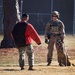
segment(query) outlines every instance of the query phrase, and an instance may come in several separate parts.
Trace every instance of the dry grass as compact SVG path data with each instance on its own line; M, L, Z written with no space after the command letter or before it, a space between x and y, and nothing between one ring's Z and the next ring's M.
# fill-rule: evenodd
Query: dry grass
M72 36L69 35L65 36L65 43L66 47L71 48L69 49L74 48L75 48L75 36Z
M15 48L7 48L3 49L0 49L0 63L1 65L6 64L18 64L18 50ZM46 63L46 58L47 60L46 56L47 58L47 44L44 43L44 36L40 36L42 40L42 44L38 46L34 41L33 44L34 48L35 60L35 64L40 63ZM73 36L67 35L65 38L65 47L71 57L71 59L74 59L75 55L75 36ZM57 52L55 48L54 51L53 60L57 60ZM26 57L26 65L27 63L27 55ZM39 62L39 60L40 60L40 61Z
M44 43L44 36L40 36L42 40L42 44L39 46L34 43L36 42L33 42L34 50L35 58L35 62L34 69L36 70L32 71L28 71L28 65L25 66L25 70L21 71L19 66L18 65L18 50L14 48L10 49L9 48L5 49L0 49L0 67L1 65L0 70L0 75L15 75L13 74L18 75L75 75L75 67L74 66L66 67L62 67L58 66L57 57L57 53L55 48L54 51L53 60L51 66L46 66L47 62L46 61L47 57L46 59L47 53L47 44ZM65 38L65 45L66 49L68 52L71 58L70 57L70 61L74 63L75 65L75 36L73 36L67 35ZM27 63L27 55L26 57L26 65Z

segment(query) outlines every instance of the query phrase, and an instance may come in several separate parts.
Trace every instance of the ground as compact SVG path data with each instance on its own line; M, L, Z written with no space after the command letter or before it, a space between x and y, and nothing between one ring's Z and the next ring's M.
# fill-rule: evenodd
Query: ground
M0 75L15 75L13 74L18 75L75 75L75 67L66 67L52 66L48 66L50 67L44 66L37 66L33 67L36 69L33 71L31 71L27 70L28 66L26 66L25 70L22 71L18 68L20 67L0 67Z
M26 68L22 71L21 71L19 66L18 63L18 49L14 48L8 48L0 49L0 75L15 75L13 74L18 75L75 75L75 66L70 65L72 66L65 66L61 67L58 65L57 58L57 52L55 48L54 47L53 58L51 65L52 66L46 66L47 64L46 60L47 58L47 46L44 42L44 38L42 41L43 41L41 45L39 46L34 44L36 43L33 43L34 50L35 60L34 69L36 70L32 71L29 71L28 69L27 58L27 54L26 57L26 66L23 66ZM68 53L70 57L70 59L69 59L71 63L75 64L75 41L74 43L75 39L74 39L75 37L73 36L68 36L67 38L66 36L65 42L65 46Z

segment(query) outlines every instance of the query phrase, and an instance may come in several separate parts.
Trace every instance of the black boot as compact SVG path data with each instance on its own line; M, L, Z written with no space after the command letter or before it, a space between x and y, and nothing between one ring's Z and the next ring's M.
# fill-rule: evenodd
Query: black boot
M50 66L51 62L51 58L48 58L47 62L48 62L47 66Z
M59 66L63 66L63 65L60 61Z
M50 63L48 63L47 66L50 66Z
M24 67L21 67L21 70L24 70Z
M32 66L31 66L27 69L30 70L34 70Z

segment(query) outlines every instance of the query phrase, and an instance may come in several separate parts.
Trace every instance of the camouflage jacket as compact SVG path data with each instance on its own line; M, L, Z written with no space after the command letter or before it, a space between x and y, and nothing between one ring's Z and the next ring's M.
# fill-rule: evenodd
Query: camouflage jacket
M47 33L60 34L61 34L62 37L64 37L65 33L65 28L63 22L59 20L55 21L52 20L46 24L45 31L45 39L48 38L47 35Z

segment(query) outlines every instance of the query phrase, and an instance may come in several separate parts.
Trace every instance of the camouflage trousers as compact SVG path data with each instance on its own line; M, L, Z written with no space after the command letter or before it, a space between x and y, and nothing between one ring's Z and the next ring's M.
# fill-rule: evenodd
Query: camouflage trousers
M55 35L57 36L52 35L49 40L48 47L48 51L47 60L48 64L50 64L52 60L53 53L54 45L55 45L57 52L57 56L59 65L61 65L62 62L66 67L66 62L67 62L67 65L70 65L70 62L69 62L67 54L65 50L64 49L63 42L60 37L60 36ZM67 60L67 61L66 61L66 60Z
M19 63L20 67L22 67L26 64L24 63L25 57L25 51L28 57L28 62L29 66L33 67L34 63L34 59L33 46L32 45L28 45L24 47L18 47L19 55Z

